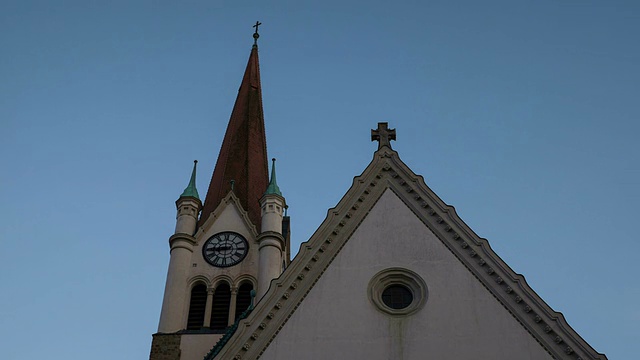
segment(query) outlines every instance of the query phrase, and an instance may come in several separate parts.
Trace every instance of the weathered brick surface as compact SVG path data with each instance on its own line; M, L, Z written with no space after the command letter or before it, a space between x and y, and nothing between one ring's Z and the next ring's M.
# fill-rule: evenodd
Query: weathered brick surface
M149 360L179 360L180 356L180 335L174 334L154 334L152 342L150 356Z

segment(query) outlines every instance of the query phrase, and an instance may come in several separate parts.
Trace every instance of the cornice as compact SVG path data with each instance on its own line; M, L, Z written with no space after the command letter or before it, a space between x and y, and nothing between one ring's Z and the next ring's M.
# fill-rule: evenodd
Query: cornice
M218 355L218 359L257 359L265 350L297 308L387 188L394 192L484 286L547 351L553 358L570 360L607 359L604 354L599 354L570 327L562 314L551 309L529 286L522 275L515 273L491 248L487 240L479 237L460 218L453 207L444 203L425 183L422 177L412 172L400 159L396 151L383 147L374 154L374 158L362 175L355 178L351 187L335 208L329 210L326 218L308 242L303 243L297 256L283 274L275 281L249 317L240 324L237 331Z
M271 245L267 244L267 240L271 240L279 244L280 248L280 250L284 249L285 245L285 240L282 234L279 233L274 231L265 231L260 234L257 239L261 249L264 246L269 246ZM262 244L265 243L264 245Z
M261 205L262 206L264 205L266 201L271 200L271 199L278 200L284 204L286 205L286 201L284 197L282 195L274 194L269 194L265 193L260 199L259 202Z
M202 203L200 199L192 196L182 196L175 201L176 207L178 207L183 203L192 203L191 205L197 208L199 212L202 207Z
M195 237L191 235L184 233L179 233L172 235L169 239L169 243L171 251L176 248L184 248L190 251L193 251L193 247L196 243Z

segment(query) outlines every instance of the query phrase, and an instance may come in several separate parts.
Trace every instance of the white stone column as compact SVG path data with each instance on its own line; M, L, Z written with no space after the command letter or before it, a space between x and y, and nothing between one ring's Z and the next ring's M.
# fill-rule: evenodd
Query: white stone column
M158 330L159 333L173 333L186 328L186 320L184 317L185 302L188 301L189 292L186 287L188 272L195 240L193 237L185 234L176 234L170 238L171 250L170 261L167 276L162 308Z
M232 325L235 321L236 300L237 299L238 287L232 287L231 290L231 294L229 310L228 322L228 326Z
M170 252L170 259L162 307L158 329L158 333L172 333L185 329L187 324L185 313L185 308L189 301L190 293L186 285L194 246L196 242L193 236L195 232L198 214L203 205L197 196L185 195L190 186L195 186L195 165L192 175L192 183L176 202L177 213L176 218L176 227L174 235L169 238Z
M280 276L282 272L283 252L285 245L285 240L282 234L282 225L284 210L286 206L285 200L277 185L275 171L275 159L273 159L271 178L269 185L260 201L261 209L261 232L258 238L259 250L258 282L256 291L258 301L262 298L267 291L272 280Z
M276 194L265 194L260 201L261 205L261 233L258 238L259 246L259 265L258 278L257 299L261 298L269 288L271 280L276 278L282 273L282 252L284 248L284 239L282 235L282 223L284 208L286 205L283 197Z
M213 297L215 292L215 288L208 288L207 291L207 296L206 303L205 307L204 324L203 326L206 328L210 328L211 316L212 311Z
M273 232L261 234L259 238L259 273L258 280L257 299L260 299L268 290L272 280L280 276L282 268L282 245L284 241L281 234Z

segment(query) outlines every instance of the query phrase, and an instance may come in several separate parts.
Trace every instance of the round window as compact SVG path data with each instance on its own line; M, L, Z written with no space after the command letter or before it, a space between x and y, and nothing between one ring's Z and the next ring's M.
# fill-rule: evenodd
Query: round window
M406 286L398 284L394 284L387 287L383 290L382 296L382 300L384 304L393 309L403 309L407 307L412 303L413 299L413 294Z
M369 281L369 297L374 306L379 310L390 315L409 315L419 310L425 304L427 297L427 288L425 283L419 275L414 272L407 269L397 268L390 268L379 272Z

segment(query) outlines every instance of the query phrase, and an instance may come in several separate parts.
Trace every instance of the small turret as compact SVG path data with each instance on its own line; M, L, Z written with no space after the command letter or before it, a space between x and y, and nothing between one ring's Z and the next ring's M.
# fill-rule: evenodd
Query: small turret
M283 266L283 251L285 248L285 240L282 233L283 214L287 205L283 196L276 182L275 159L272 159L272 165L271 178L268 186L263 196L260 200L261 210L261 232L258 238L259 246L259 272L257 298L259 299L265 294L269 287L271 280L275 279L281 274Z
M202 207L202 203L195 185L196 177L197 160L194 160L194 164L190 180L188 185L180 196L176 202L177 212L177 218L175 233L178 234L186 234L193 235L195 232L199 213Z
M172 333L184 329L183 309L187 300L183 285L187 282L187 275L194 246L196 242L193 236L195 232L199 213L202 208L202 203L199 197L195 184L197 160L195 160L189 184L176 202L177 212L175 234L169 238L170 252L170 259L161 314L158 331L160 333Z

